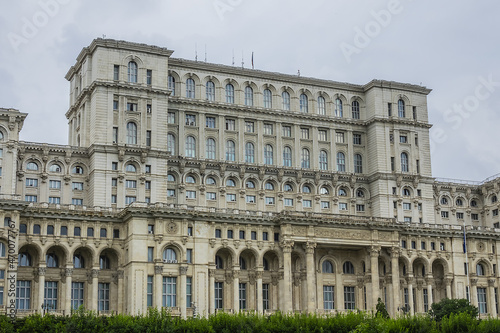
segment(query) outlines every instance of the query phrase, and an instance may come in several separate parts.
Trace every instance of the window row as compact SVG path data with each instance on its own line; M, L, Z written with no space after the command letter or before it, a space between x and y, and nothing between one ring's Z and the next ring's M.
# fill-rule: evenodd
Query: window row
M22 222L19 227L19 234L28 234L28 225ZM73 236L78 237L83 237L82 228L80 227L73 227ZM40 224L33 224L32 229L32 234L41 234L42 229ZM46 235L55 235L55 226L50 224L46 226ZM58 235L63 236L68 236L68 226L60 226ZM99 233L99 238L107 238L108 232L108 228L100 228ZM87 231L85 237L94 237L94 227L87 227ZM113 229L113 238L120 238L120 233L119 229Z
M38 162L33 161L29 161L26 165L26 170L29 171L37 171L41 170L41 168ZM52 173L61 173L63 169L61 165L58 163L53 163L48 167L48 171ZM84 172L84 167L79 165L77 165L72 167L71 172L73 174L82 175L86 172Z

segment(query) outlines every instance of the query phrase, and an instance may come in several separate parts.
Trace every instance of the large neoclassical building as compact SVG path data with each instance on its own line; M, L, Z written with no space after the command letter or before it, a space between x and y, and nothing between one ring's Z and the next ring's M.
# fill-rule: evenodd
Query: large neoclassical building
M80 306L101 312L144 313L149 307L166 308L175 316L208 315L218 311L319 312L372 309L380 297L391 313L423 313L440 298L468 298L485 314L497 316L498 310L500 223L498 202L500 179L494 177L478 183L434 179L431 173L427 96L431 91L423 86L377 80L358 85L173 58L168 48L107 39L97 39L81 51L66 77L70 84L69 108L66 113L69 127L68 146L19 141L19 135L27 114L14 109L0 109L0 213L5 221L0 231L0 301L6 310L15 305L19 314L47 310L66 314ZM464 254L464 227L467 249Z

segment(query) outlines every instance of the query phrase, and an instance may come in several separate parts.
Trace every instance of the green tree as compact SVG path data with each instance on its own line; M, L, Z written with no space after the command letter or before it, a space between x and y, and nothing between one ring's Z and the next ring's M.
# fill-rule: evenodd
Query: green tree
M385 319L389 319L390 317L388 313L385 305L382 301L381 298L378 298L376 308L376 317L380 317Z
M432 304L429 314L433 319L439 322L445 317L449 317L451 313L456 314L465 313L469 315L470 317L475 318L478 316L478 308L470 304L467 299L453 299L444 298L440 302Z

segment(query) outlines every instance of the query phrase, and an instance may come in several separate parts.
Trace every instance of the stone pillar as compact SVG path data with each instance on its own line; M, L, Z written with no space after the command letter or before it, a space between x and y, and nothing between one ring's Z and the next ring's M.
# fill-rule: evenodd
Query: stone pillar
M162 280L163 266L159 265L155 266L155 273L153 290L154 298L154 305L157 309L161 309L162 305L163 307L162 300Z
M341 266L336 268L335 273L335 277L334 298L334 309L340 311L344 310L344 293L342 281L342 268Z
M470 294L471 304L477 307L478 307L477 294L477 284L478 280L477 277L473 278L471 276L470 281L471 287Z
M39 286L38 293L38 303L36 307L34 309L38 311L42 311L42 315L43 315L43 311L42 306L44 303L44 297L45 279L46 267L39 267L37 272L38 276L38 288Z
M412 317L415 313L415 305L413 299L414 299L413 290L413 279L412 277L408 277L407 282L408 294L408 298L409 298L408 302L410 309L410 315L412 315Z
M71 312L71 302L72 296L71 298L72 286L72 280L73 268L66 268L64 272L65 278L65 288L66 286L65 293L65 298L62 303L63 303L64 316L65 315L69 315Z
M317 243L309 242L305 243L306 257L306 268L307 275L306 279L307 281L306 308L309 313L313 313L317 307L316 282L315 266L314 257L314 251Z
M262 268L258 268L256 275L257 293L256 308L259 314L263 314L263 289L262 284L263 272Z
M292 287L293 289L292 279L291 254L294 242L291 240L283 240L280 245L282 247L283 251L284 258L283 263L284 270L283 287L281 288L282 296L282 304L283 306L282 311L286 313L288 312L292 312L293 307L292 302Z
M124 275L124 271L122 270L117 270L116 276L117 292L118 293L117 298L118 303L117 306L117 310L120 314L124 312L124 302L125 304L124 297L123 286L124 282L123 281Z
M92 287L91 300L92 304L90 309L93 311L97 311L98 309L98 278L99 270L97 269L92 269L89 274L89 282L91 282Z
M186 276L188 267L186 266L182 266L179 268L180 278L180 285L178 299L179 297L179 306L180 310L181 318L186 319L187 314L186 305Z
M488 279L488 294L489 292L488 299L488 311L489 315L496 318L497 316L496 308L495 295L494 284L495 286L495 279Z
M208 289L209 297L209 314L214 314L215 312L215 269L209 269L209 291Z
M392 314L393 318L398 312L398 308L401 306L400 295L400 288L399 265L399 257L400 253L398 248L395 247L391 249L391 261L392 279L393 299Z
M370 248L371 268L372 284L372 303L371 308L374 309L377 303L379 297L380 291L379 281L378 260L380 251L380 247L378 247L374 246Z
M233 309L234 313L238 313L240 309L239 306L239 273L240 273L239 269L233 268L233 273L232 271L233 277Z
M431 306L433 302L432 289L432 285L433 279L430 277L429 276L426 280L427 285L428 299L428 308L430 309Z
M446 290L446 296L447 298L451 299L453 298L451 285L452 283L452 278L445 278Z

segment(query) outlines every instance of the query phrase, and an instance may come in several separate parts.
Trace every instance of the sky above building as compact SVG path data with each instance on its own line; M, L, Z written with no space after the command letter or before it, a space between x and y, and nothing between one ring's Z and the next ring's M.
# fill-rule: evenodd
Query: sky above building
M63 78L83 47L88 46L94 38L103 37L157 45L174 50L173 57L204 61L228 65L251 67L253 58L255 69L305 76L364 85L374 78L420 85L433 89L428 98L429 121L434 126L430 129L433 175L439 177L481 181L500 172L500 149L496 149L495 135L500 123L500 101L499 30L497 20L500 14L500 2L488 1L370 0L350 1L315 0L303 1L226 0L154 1L107 0L40 0L3 2L0 16L0 107L13 108L29 114L21 134L21 141L67 144L68 127L65 116L69 103L69 83Z

